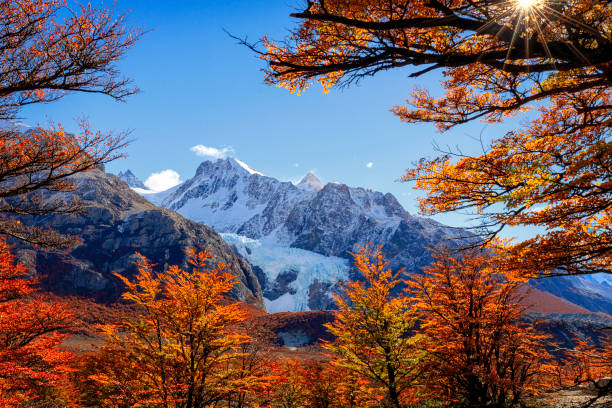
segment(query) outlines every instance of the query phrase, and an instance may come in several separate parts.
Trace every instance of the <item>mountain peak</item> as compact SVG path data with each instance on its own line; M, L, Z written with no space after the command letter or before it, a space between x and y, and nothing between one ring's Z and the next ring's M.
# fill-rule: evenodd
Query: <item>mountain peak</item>
M119 172L116 176L128 184L129 187L134 188L147 189L147 188L141 180L136 177L130 169L127 170L122 172Z
M242 161L232 157L220 158L215 161L211 160L208 160L201 162L196 171L196 176L199 176L203 174L211 175L232 174L238 174L242 176L247 176L255 174L263 177L262 173L255 170Z
M123 172L120 172L118 173L118 177L136 177L133 172L132 173L130 169L127 170Z
M297 185L298 187L311 190L317 191L322 189L323 188L323 184L318 177L315 176L312 172L308 172L301 180Z

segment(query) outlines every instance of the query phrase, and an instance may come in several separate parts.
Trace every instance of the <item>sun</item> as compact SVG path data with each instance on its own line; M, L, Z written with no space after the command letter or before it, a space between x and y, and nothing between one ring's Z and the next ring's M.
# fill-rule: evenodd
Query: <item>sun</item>
M526 9L530 8L534 6L538 3L538 0L516 0L519 7L525 9Z

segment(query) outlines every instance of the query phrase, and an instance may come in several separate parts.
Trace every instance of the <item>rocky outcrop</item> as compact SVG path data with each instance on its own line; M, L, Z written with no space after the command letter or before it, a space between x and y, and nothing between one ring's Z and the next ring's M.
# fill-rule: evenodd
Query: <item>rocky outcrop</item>
M313 283L309 286L308 295L309 295L308 304L310 310L331 310L337 308L334 299L329 295L339 290L335 283L321 281L316 278Z
M136 271L134 264L136 251L145 256L160 270L170 265L187 267L185 249L192 248L199 250L209 249L211 255L210 264L225 263L236 274L237 283L232 292L233 298L263 307L263 300L260 285L249 264L235 253L216 232L210 228L187 219L173 211L155 206L131 190L128 185L117 177L98 169L72 178L77 190L71 193L83 199L84 210L81 214L56 215L34 218L22 218L23 222L49 227L79 237L83 243L70 250L34 249L22 244L17 249L19 257L30 267L32 272L40 276L45 287L59 294L85 295L101 301L110 302L119 299L122 288L114 274L133 275Z

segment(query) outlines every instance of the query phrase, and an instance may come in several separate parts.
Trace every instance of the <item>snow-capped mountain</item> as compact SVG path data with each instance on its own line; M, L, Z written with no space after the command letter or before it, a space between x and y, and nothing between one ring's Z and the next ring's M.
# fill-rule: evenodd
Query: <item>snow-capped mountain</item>
M461 236L462 232L427 219L409 215L393 195L335 183L324 184L313 174L308 172L299 183L285 182L263 175L237 159L230 158L203 162L199 166L194 177L167 191L145 197L192 220L208 225L223 235L227 242L253 265L262 285L267 306L272 311L325 310L332 305L331 294L336 289L336 282L348 279L351 273L349 252L369 242L381 244L393 268L405 267L410 273L431 262L428 248L440 244L453 244L453 239Z
M381 244L393 267L403 267L410 271L414 271L430 262L428 247L445 243L452 244L454 239L461 236L462 232L431 220L410 215L392 194L386 194L338 183L323 184L310 172L296 185L290 182L283 182L254 171L240 161L229 158L202 162L193 177L179 186L161 202L162 206L171 209L192 220L204 223L223 233L233 233L259 240L264 243L308 250L323 255L350 258L348 251L355 251L358 246L370 242Z
M414 272L431 262L430 248L439 245L460 245L466 235L465 231L445 226L432 220L410 215L392 195L338 183L323 184L314 174L308 172L299 183L285 182L264 175L238 160L229 158L202 162L192 178L169 190L154 194L143 194L148 200L177 212L187 218L211 226L243 257L250 263L261 284L266 305L270 311L324 310L333 306L331 295L337 288L336 282L349 279L355 271L351 267L351 251L369 242L383 246L383 250L393 269L405 268L406 272ZM610 282L588 278L568 278L547 279L535 282L534 286L591 310L612 313L612 303L608 300L612 290Z
M136 188L140 189L147 190L147 188L142 181L135 176L132 172L132 171L128 169L127 171L117 173L117 177L119 178L128 184L128 186L134 189Z
M195 221L207 224L220 232L230 232L258 239L271 235L287 220L293 207L311 196L312 192L298 188L290 182L281 182L273 178L264 176L235 159L219 160L215 162L207 161L200 164L194 177L177 186L161 203L164 207L174 210Z

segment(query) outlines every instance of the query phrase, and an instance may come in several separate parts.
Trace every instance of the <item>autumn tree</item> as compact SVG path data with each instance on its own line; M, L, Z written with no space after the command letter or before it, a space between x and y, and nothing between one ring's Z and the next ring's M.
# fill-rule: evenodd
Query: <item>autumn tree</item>
M304 401L302 405L306 408L370 408L379 407L382 396L369 380L344 367L325 361L318 362L304 362L298 372L301 378Z
M303 380L300 375L301 367L301 362L294 360L288 360L277 364L273 369L275 374L275 380L266 394L261 396L260 399L262 406L270 406L276 408L302 408L305 397L305 393L303 390Z
M432 122L442 131L478 119L493 124L535 108L540 112L532 123L494 139L480 155L465 156L459 151L442 151L439 157L421 161L405 174L404 180L413 182L428 195L419 202L423 213L433 214L461 209L474 209L481 220L478 231L488 242L507 226L542 226L545 232L524 242L507 245L512 258L506 265L530 275L569 274L608 272L612 269L611 193L610 88L612 81L612 37L610 33L610 3L602 0L550 1L546 0L476 1L419 0L415 1L309 0L301 10L292 14L301 23L282 43L264 38L260 44L247 44L267 62L266 81L300 93L315 79L327 90L336 85L346 85L385 70L414 66L411 78L436 70L442 71L444 95L436 98L425 89L414 89L407 106L396 106L392 110L403 122Z
M545 337L519 320L528 307L522 301L526 294L524 280L503 272L492 255L478 250L466 251L458 255L446 250L436 253L434 263L425 269L423 273L411 276L407 288L414 306L419 310L421 321L420 332L422 336L420 343L426 354L426 388L430 394L447 402L472 407L501 407L518 405L523 397L552 385L553 368L547 364L552 358L544 349Z
M334 367L332 364L332 374L335 379L335 392L339 408L378 408L384 397L379 391L373 382L353 371L342 367Z
M82 121L80 134L67 134L60 125L51 129L35 128L24 133L14 130L0 130L0 179L4 182L0 191L0 233L32 244L59 247L69 247L78 243L78 237L61 234L48 228L32 226L15 219L15 216L40 216L48 214L67 214L83 210L77 197L68 199L59 194L52 197L52 193L64 193L73 190L74 186L69 177L75 174L90 170L120 156L119 149L125 145L124 134L114 135L92 130L86 121Z
M419 354L414 345L415 341L410 332L416 318L405 296L393 296L392 291L401 281L400 277L403 271L392 272L384 258L380 247L373 250L369 247L364 247L354 254L355 265L363 277L363 281L351 281L340 284L342 291L340 295L334 295L338 308L334 322L325 325L336 339L324 347L335 355L333 364L346 369L372 382L374 386L380 388L386 405L398 408L404 406L412 392L411 388L419 376L418 368Z
M376 387L372 386L368 380L363 378L352 371L333 364L326 360L313 361L287 360L271 368L274 378L266 398L260 399L264 406L270 406L276 408L374 408L380 406L379 402L382 397L377 392Z
M200 252L188 251L191 272L172 266L164 273L155 274L148 261L142 257L138 263L138 274L133 281L118 275L126 287L123 299L132 303L141 311L137 318L125 317L119 325L105 325L106 345L100 350L107 359L95 365L100 372L91 376L99 388L102 398L101 406L122 407L136 403L150 407L199 408L213 406L229 399L237 390L246 391L259 386L261 381L258 377L241 375L240 347L249 341L249 337L236 331L236 325L244 320L245 312L238 303L230 301L227 297L236 279L223 263L211 269L206 265L210 255L208 251Z
M303 369L301 373L305 395L306 406L314 408L331 408L340 406L339 396L337 390L337 386L340 382L342 372L331 365L325 362L308 362L303 365Z
M74 359L72 353L62 349L61 344L67 336L64 330L74 325L74 316L67 306L57 302L52 302L36 294L36 281L28 277L26 268L16 261L4 239L0 239L0 406L8 408L17 407L44 406L67 406L74 402L74 394L69 382L69 376L72 370L69 363Z
M121 77L114 63L136 42L143 31L127 27L127 14L118 14L113 8L95 7L90 4L71 7L63 0L7 0L0 3L0 120L11 120L16 118L21 108L29 104L54 102L70 93L78 92L104 94L120 101L137 91L128 79ZM67 177L90 169L118 157L117 151L125 144L125 135L94 131L83 121L80 134L67 134L60 125L33 128L25 132L9 125L0 129L0 234L37 244L68 246L77 242L74 238L15 222L13 216L73 212L80 208L77 202L45 199L45 192L65 192L73 188Z
M568 387L579 385L586 385L590 387L595 391L593 395L585 406L591 406L596 402L604 398L612 399L612 333L608 333L607 337L602 345L596 345L587 340L576 337L573 341L577 344L572 350L562 350L565 355L563 362L558 371L559 387Z
M269 338L275 334L260 325L247 318L237 330L248 336L248 341L241 343L237 351L236 358L226 362L227 369L232 369L236 374L236 379L239 383L241 379L250 385L246 386L236 387L229 392L226 398L227 408L241 408L258 407L275 383L277 367L277 360L272 351L273 347Z

